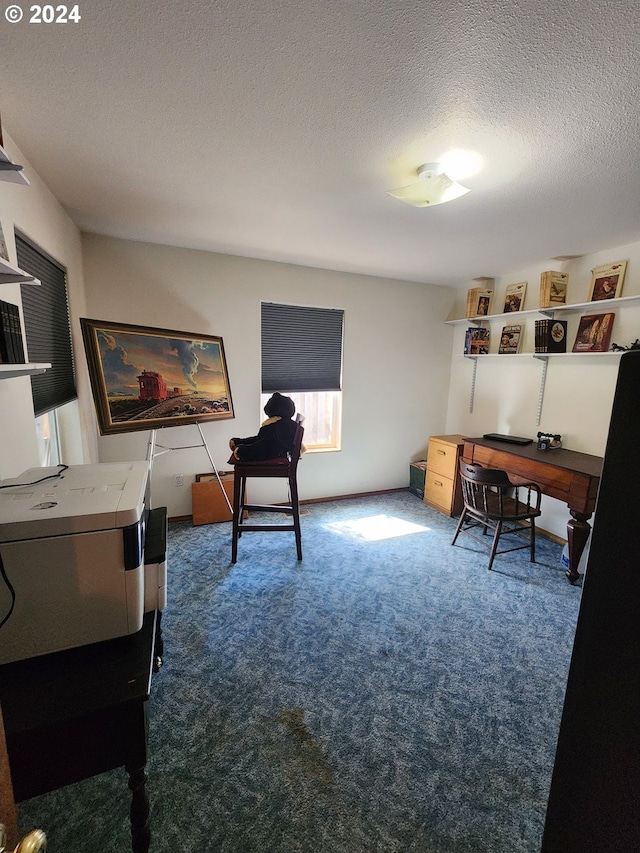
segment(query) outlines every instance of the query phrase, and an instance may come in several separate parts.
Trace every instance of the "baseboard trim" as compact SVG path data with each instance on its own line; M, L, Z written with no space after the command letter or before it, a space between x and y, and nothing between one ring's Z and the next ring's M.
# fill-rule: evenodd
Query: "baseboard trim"
M300 505L303 505L353 499L395 493L404 492L408 490L406 487L399 488L387 489L348 494L333 496L315 498L300 500ZM192 521L192 515L180 515L182 516L169 517L168 522Z
M353 499L403 492L408 491L407 487L401 488L387 489L348 494L300 500L301 505Z
M536 526L536 535L539 535L555 543L563 546L567 543L567 539L549 531L543 529Z

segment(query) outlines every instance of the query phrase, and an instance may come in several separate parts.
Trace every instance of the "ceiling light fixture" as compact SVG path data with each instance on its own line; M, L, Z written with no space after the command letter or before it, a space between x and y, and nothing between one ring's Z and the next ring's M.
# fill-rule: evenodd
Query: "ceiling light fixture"
M469 192L469 189L454 181L446 175L440 163L428 163L420 166L417 171L419 180L413 184L387 192L392 196L417 207L424 207L437 205L457 198Z

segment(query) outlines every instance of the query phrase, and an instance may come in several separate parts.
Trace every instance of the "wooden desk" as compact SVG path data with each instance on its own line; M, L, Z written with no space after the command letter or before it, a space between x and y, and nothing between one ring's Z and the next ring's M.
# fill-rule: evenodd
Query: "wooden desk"
M579 578L577 567L591 528L588 522L595 508L597 494L603 461L601 457L564 449L538 450L537 443L521 446L480 438L467 438L464 445L463 456L464 461L505 470L515 482L531 481L537 483L543 493L567 503L571 517L567 526L570 565L566 574L571 584Z
M133 853L147 853L150 844L149 805L145 789L147 752L147 705L154 662L156 612L150 612L145 615L143 629L132 635L0 666L0 703L3 713L14 796L18 802L121 766L126 768L132 797L130 815Z

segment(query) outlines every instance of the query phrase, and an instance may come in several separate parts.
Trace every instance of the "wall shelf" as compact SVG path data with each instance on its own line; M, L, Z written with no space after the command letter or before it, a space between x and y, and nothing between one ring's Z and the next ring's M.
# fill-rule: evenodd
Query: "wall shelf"
M42 374L53 366L49 363L2 363L0 367L0 380ZM18 268L5 259L0 257L0 284L18 283L23 284L41 285L40 280ZM0 181L6 181L25 185L29 185L29 181L23 172L23 167L13 162L2 147L0 147Z
M0 180L3 181L26 185L30 183L23 171L23 167L13 162L2 147L0 147Z
M544 308L540 307L515 312L511 312L466 318L448 319L444 324L456 325L473 323L477 325L482 322L494 320L504 320L538 314L551 317L561 313L579 312L589 308L595 311L602 311L605 305L611 307L623 306L633 302L640 302L640 294L599 301L568 304L561 304Z
M581 352L547 353L537 352L515 353L510 354L504 353L464 354L457 355L461 358L480 360L497 358L509 361L516 359L530 359L532 358L541 359L569 357L573 358L594 357L602 357L619 356L623 354L625 350L617 351L591 352Z
M0 380L5 379L40 374L51 368L51 364L47 363L28 363L24 364L0 364Z
M0 284L17 283L40 285L41 283L37 278L21 270L17 267L13 265L3 258L0 258Z
M511 321L531 315L543 316L553 318L569 313L598 312L640 303L640 294L599 301L557 305L544 308L540 307L521 311L445 320L445 323L451 325L467 325L472 324L476 326L493 321ZM508 353L461 354L457 357L471 359L473 363L471 382L469 412L473 413L478 360L500 358L509 361L516 359L534 359L542 362L542 368L538 400L536 425L540 424L549 359L562 358L608 358L621 356L626 350L609 351L603 352L584 352L544 353L538 352Z

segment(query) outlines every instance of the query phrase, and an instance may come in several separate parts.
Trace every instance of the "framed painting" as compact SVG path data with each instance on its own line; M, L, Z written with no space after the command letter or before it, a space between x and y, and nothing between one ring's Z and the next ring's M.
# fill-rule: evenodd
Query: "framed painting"
M626 269L626 261L616 262L616 263L597 267L592 270L592 278L589 299L589 301L601 301L615 298L621 296L623 283Z
M601 314L583 315L580 319L575 341L572 352L604 352L608 351L615 314L611 312Z
M222 337L80 318L81 327L100 432L102 435L140 430L146 430L234 418L233 408Z

